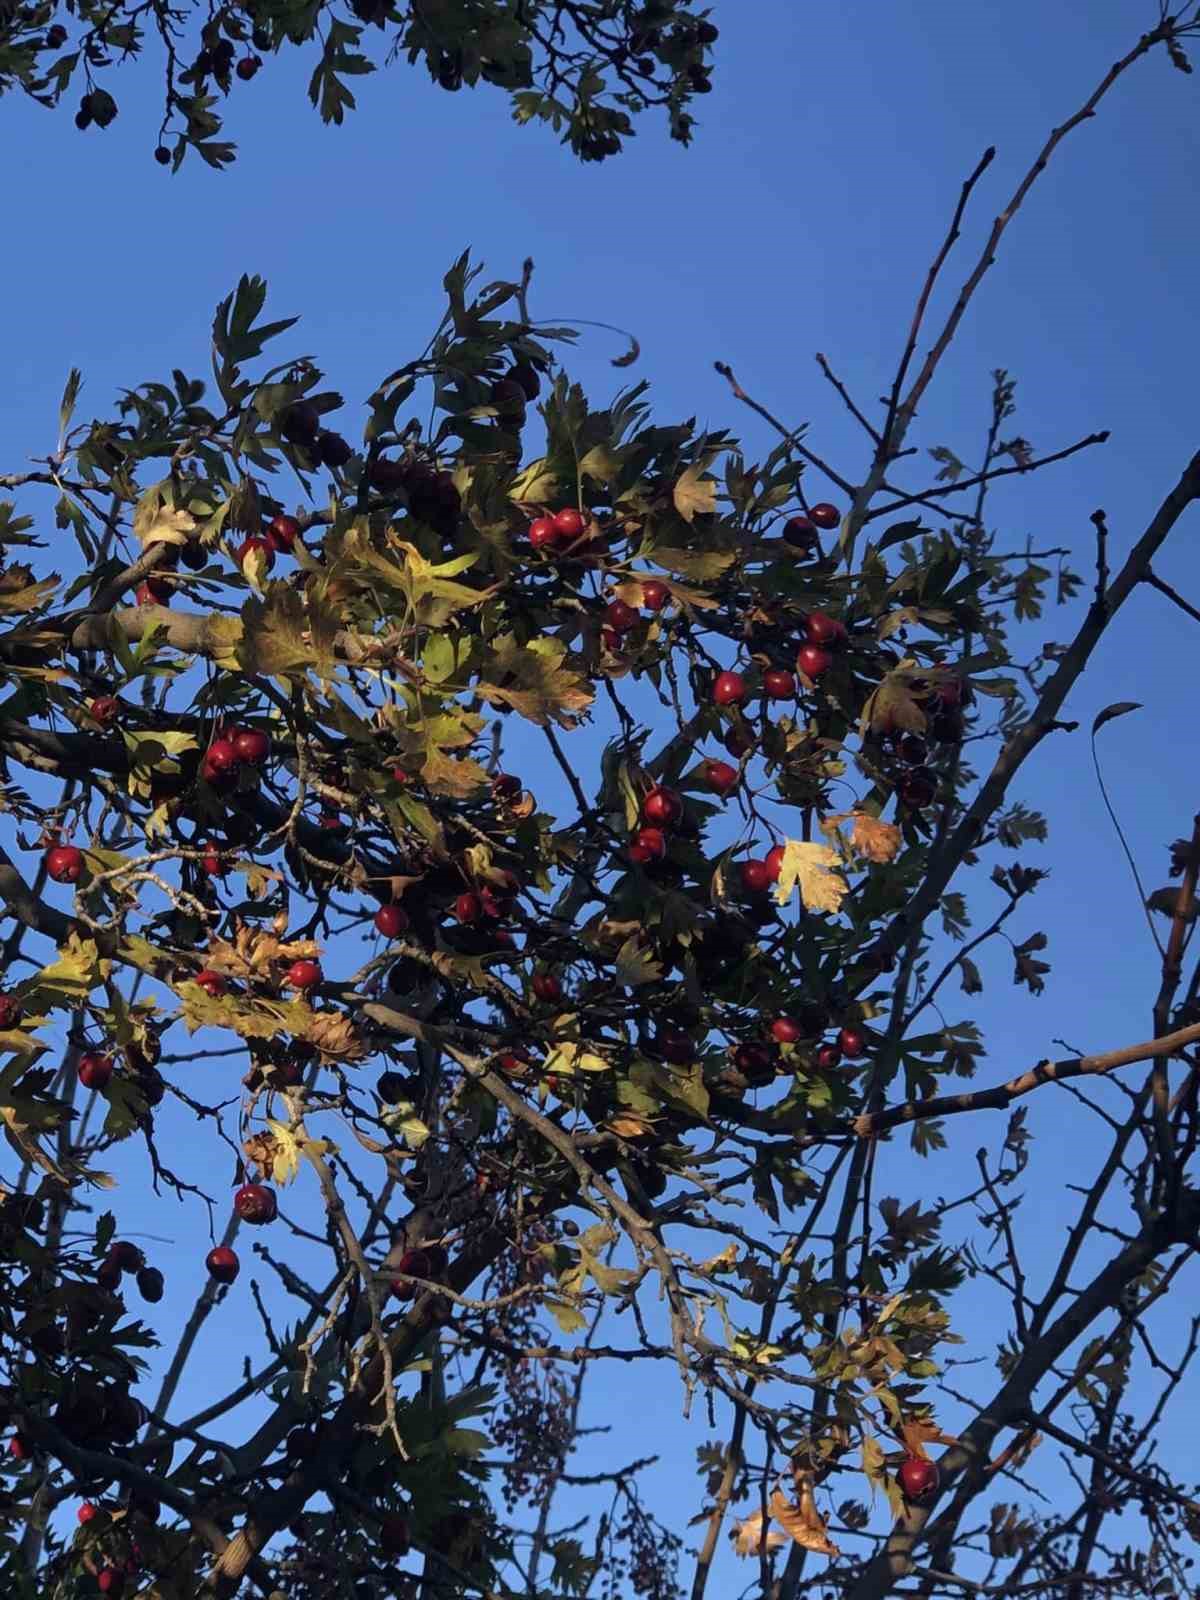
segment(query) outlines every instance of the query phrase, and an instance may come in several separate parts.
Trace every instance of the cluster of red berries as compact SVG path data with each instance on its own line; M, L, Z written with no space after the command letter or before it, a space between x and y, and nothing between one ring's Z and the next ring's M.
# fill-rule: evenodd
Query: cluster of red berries
M261 535L251 535L242 543L237 552L238 565L244 568L252 556L261 556L264 572L268 573L273 569L277 554L290 554L302 532L302 525L295 517L285 514L278 514L269 522Z
M259 729L241 728L218 734L205 751L201 766L201 775L208 784L219 787L232 780L240 767L258 768L266 762L271 752L271 741L267 733Z
M655 786L649 790L643 800L641 809L644 822L635 832L627 851L628 859L636 865L645 865L665 858L668 847L668 832L680 823L684 814L683 800L676 790L663 786Z
M819 530L831 530L837 527L841 519L837 508L829 503L821 502L811 507L807 515L800 515L790 518L785 525L782 536L785 542L799 554L812 557L820 553L820 543Z
M412 1278L433 1282L440 1280L448 1265L448 1254L438 1243L407 1249L401 1256L395 1267L398 1272ZM398 1280L392 1282L392 1292L398 1299L413 1299L419 1291L419 1285Z

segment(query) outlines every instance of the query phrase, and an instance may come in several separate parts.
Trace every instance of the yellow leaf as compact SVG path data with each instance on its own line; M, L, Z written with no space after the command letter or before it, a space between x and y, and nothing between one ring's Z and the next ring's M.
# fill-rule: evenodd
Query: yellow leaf
M892 861L899 852L902 841L901 830L895 825L870 816L864 813L853 813L851 830L851 842L858 853L874 863L884 864Z
M643 1118L628 1112L624 1112L610 1119L607 1125L612 1132L625 1139L634 1139L643 1137L651 1131L651 1124Z
M837 852L829 845L808 841L786 840L775 896L778 904L785 905L791 897L794 889L799 885L802 902L807 910L836 914L849 888L840 872L840 859Z
M554 1047L545 1060L543 1069L546 1074L607 1071L611 1063L575 1041L563 1041Z
M949 1445L958 1443L957 1438L943 1432L931 1419L926 1417L913 1419L903 1424L899 1430L901 1440L907 1452L922 1459L929 1459L925 1446L929 1443L939 1443Z
M431 792L456 798L464 798L474 794L488 782L488 775L481 765L466 757L450 759L437 748L428 750L423 759L420 776L423 783Z
M315 1046L325 1061L338 1060L353 1062L363 1059L368 1053L367 1047L356 1031L350 1019L340 1012L329 1011L313 1012L309 1010L307 1020L295 1031L298 1037Z
M510 499L519 504L545 504L557 499L561 485L559 479L549 468L546 458L539 458L531 463L514 481L509 492Z
M141 497L134 515L133 531L144 549L155 543L165 543L181 547L198 525L196 519L188 510L174 506L172 485L168 482L152 487Z
M706 476L704 466L694 463L684 471L673 487L673 502L676 510L689 524L697 514L711 514L717 510L717 480Z
M510 705L523 716L542 726L554 721L567 728L576 726L577 715L592 704L594 692L583 675L564 664L568 649L563 640L544 635L522 646L510 633L495 639L491 653L481 666L476 692L488 702Z

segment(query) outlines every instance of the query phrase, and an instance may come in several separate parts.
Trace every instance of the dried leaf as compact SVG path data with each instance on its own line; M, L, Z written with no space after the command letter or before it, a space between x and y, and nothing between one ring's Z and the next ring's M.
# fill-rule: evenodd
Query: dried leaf
M899 852L903 840L900 827L863 813L853 813L851 830L851 842L858 853L874 863L884 864L893 860Z
M804 1483L798 1504L794 1504L780 1491L774 1492L769 1503L771 1516L791 1535L793 1540L803 1548L821 1554L835 1556L840 1553L838 1547L829 1539L824 1522L816 1508L810 1483Z
M734 1521L731 1530L735 1553L741 1557L756 1556L764 1548L769 1551L780 1548L787 1543L785 1535L773 1529L764 1534L764 1520L762 1512L755 1512L744 1520Z
M283 943L273 932L239 923L232 943L218 939L211 942L206 959L207 968L227 976L246 979L260 979L273 976L273 971L278 965L300 959L314 959L320 955L320 946L310 939Z
M312 1013L298 1036L316 1047L325 1061L340 1060L350 1062L362 1060L369 1052L350 1020L340 1012L323 1011Z
M899 1430L899 1436L906 1450L909 1454L925 1460L930 1459L924 1446L929 1443L939 1443L949 1445L959 1443L956 1437L946 1434L929 1418L915 1418L903 1424Z

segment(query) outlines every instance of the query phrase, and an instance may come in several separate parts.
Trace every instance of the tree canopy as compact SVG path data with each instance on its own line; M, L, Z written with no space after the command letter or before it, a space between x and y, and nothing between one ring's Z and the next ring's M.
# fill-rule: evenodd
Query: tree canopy
M0 476L0 642L5 988L0 994L0 1110L8 1155L0 1213L0 1401L9 1429L0 1559L13 1594L224 1597L677 1596L683 1559L701 1600L727 1535L757 1596L970 1593L1186 1596L1197 1493L1154 1459L1154 1428L1189 1376L1198 1336L1163 1354L1156 1310L1197 1254L1198 968L1191 961L1200 830L1183 814L1166 887L1147 900L1163 959L1146 1035L974 1082L985 1045L970 1006L986 985L1042 994L1053 977L1038 912L1049 818L1011 794L1050 740L1082 736L1069 703L1104 639L1200 496L1200 452L1147 497L1143 528L1122 541L1092 512L1088 564L1003 546L989 520L993 497L1108 436L1033 443L1018 431L1016 381L1001 369L981 399L986 448L918 437L921 405L1012 220L1057 148L1150 51L1181 54L1191 21L1168 17L1142 37L1047 140L937 323L929 307L992 153L966 179L880 405L861 404L822 356L829 405L851 412L863 442L857 463L826 460L818 430L775 418L724 364L714 377L777 438L756 462L731 430L656 415L632 344L601 399L571 380L572 330L539 319L533 266L492 282L464 255L445 274L445 313L424 349L353 403L335 391L259 278L244 275L215 311L210 372L145 377L86 420L72 371L47 453ZM698 1430L697 1533L670 1525L640 1491L642 1460L575 1475L581 1398L593 1372L637 1365L677 1385ZM1090 1113L1107 1142L1046 1281L1033 1282L1014 1229L1029 1163L1028 1097L1056 1093ZM204 1230L182 1342L162 1352L152 1313L168 1287L115 1176L135 1160L157 1208ZM200 1411L182 1414L178 1387L217 1305L243 1305L236 1374ZM980 1140L977 1185L955 1197L905 1199L905 1173L960 1139ZM953 1366L959 1308L982 1294L1001 1307L995 1364L965 1376ZM1046 1439L1069 1452L1048 1496L1026 1493L1025 1468ZM563 1531L552 1506L574 1481L608 1497ZM1053 606L1067 639L1029 656L1023 624ZM969 1213L979 1245L953 1243L945 1219ZM1124 1085L1116 1113L1087 1095L1089 1082ZM1138 708L1115 702L1089 728L1098 750L1107 724Z
M177 170L190 151L216 168L235 160L236 144L221 138L230 96L236 116L254 116L252 80L280 53L299 46L314 63L307 93L324 122L338 124L356 107L352 81L399 60L425 67L434 83L450 93L484 84L507 92L517 122L549 124L583 161L600 161L619 152L643 112L662 110L674 140L690 142L695 97L711 90L711 52L720 32L705 12L666 0L430 0L408 6L384 0L269 1L201 6L167 0L20 4L0 3L0 94L17 89L49 109L71 100L79 130L103 130L119 115L115 69L144 55L166 72L155 157Z

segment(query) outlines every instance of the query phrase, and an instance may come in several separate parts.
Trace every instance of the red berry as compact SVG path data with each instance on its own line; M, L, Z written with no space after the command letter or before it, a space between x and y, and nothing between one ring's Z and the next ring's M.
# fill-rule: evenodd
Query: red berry
M735 724L729 728L723 737L722 742L729 753L739 759L754 750L754 741L747 728Z
M404 768L396 767L392 769L392 780L399 785L404 786L412 781L411 776Z
M713 685L713 701L719 706L739 704L745 699L746 691L744 680L738 672L724 671L717 675Z
M170 585L153 579L146 579L137 588L135 592L135 598L138 605L169 605L172 591Z
M201 859L201 866L207 875L213 877L222 877L226 875L227 869L219 852L215 849L209 848Z
M642 604L644 608L653 612L659 612L669 603L671 596L671 591L665 583L656 579L652 579L642 582Z
M936 797L937 789L937 780L935 775L929 768L918 767L902 776L896 789L903 804L911 809L920 810L930 805Z
M264 537L252 536L244 541L237 551L238 566L245 567L249 558L257 553L261 555L264 565L264 571L268 573L272 570L275 560L275 547Z
M559 535L553 519L549 517L539 517L530 525L529 534L530 543L534 550L546 550L553 549L559 542Z
M749 893L758 894L766 892L772 881L770 868L765 860L751 859L742 863L741 872L743 886Z
M629 858L637 864L645 864L650 861L662 859L666 855L667 841L665 833L658 827L642 827L637 830L628 851Z
M817 681L833 664L833 657L828 651L815 644L807 643L801 646L797 654L796 663L798 670L811 681Z
M255 55L250 55L239 60L235 69L237 77L244 82L250 81L257 73L262 64L261 59Z
M80 1057L77 1069L77 1075L80 1082L86 1089L101 1091L106 1087L111 1078L113 1070L113 1058L98 1052L87 1052Z
M259 766L268 758L271 748L270 738L264 731L257 729L239 729L233 734L232 743L237 761L252 766ZM208 755L211 760L211 747Z
M868 1042L867 1037L863 1031L855 1027L845 1026L839 1032L837 1042L840 1052L848 1058L858 1058L864 1056L868 1049Z
M764 1045L753 1043L739 1045L734 1053L733 1060L736 1070L752 1084L762 1084L772 1081L775 1075L775 1061L769 1049Z
M215 1246L206 1256L206 1267L211 1277L219 1283L230 1284L236 1279L240 1270L240 1262L234 1250L227 1246Z
M286 974L286 981L289 986L302 992L312 990L323 982L323 974L320 965L315 961L302 959L291 963Z
M122 1276L119 1264L111 1259L107 1259L101 1263L96 1272L96 1282L103 1289L113 1294L117 1291L121 1283Z
M32 1446L25 1436L18 1432L13 1434L8 1443L8 1453L14 1460L21 1461L29 1459L32 1454Z
M89 709L93 719L102 726L109 726L118 715L121 708L119 700L111 696L96 697L92 702Z
M788 520L783 529L783 540L793 548L806 553L819 547L819 536L816 526L809 517L797 516Z
M642 808L644 817L652 824L669 826L678 822L683 815L683 804L680 796L672 789L660 786L651 789L644 799Z
M739 775L738 770L726 762L714 759L704 761L702 771L705 782L715 791L722 796L728 794L737 784Z
M74 883L78 881L84 869L84 857L82 851L73 846L57 846L48 850L44 859L47 875L54 881L60 883Z
M22 1015L22 1004L16 995L0 993L0 1030L5 1030L15 1027Z
M97 1575L97 1586L101 1593L117 1597L123 1593L125 1580L123 1571L116 1568L108 1567L101 1570Z
M410 1547L410 1538L407 1520L400 1514L390 1514L382 1518L380 1526L380 1546L385 1554L399 1557L407 1554Z
M829 503L822 502L811 507L809 514L811 520L819 529L828 530L835 529L839 524L841 517L836 507Z
M616 632L622 634L636 627L640 619L639 614L631 605L619 598L615 598L606 605L605 616L607 626Z
M251 1182L242 1185L234 1194L233 1207L236 1214L242 1221L252 1225L262 1225L273 1221L277 1214L277 1201L274 1191L265 1185Z
M454 913L457 921L464 924L470 924L479 920L482 914L483 909L479 896L472 892L465 892L457 897L454 904Z
M841 621L822 612L813 612L808 615L805 626L806 639L809 643L827 647L833 647L845 641L847 634L846 627Z
M939 1479L938 1467L932 1461L914 1456L907 1456L897 1472L900 1485L907 1499L912 1500L924 1499L936 1490Z
M165 1290L164 1278L161 1271L152 1267L145 1267L137 1273L137 1287L142 1299L151 1304L159 1303L163 1298Z
M533 992L538 999L544 1002L553 1002L559 1000L562 996L562 986L558 977L550 973L539 973L534 975L532 982Z
M564 508L555 514L553 521L557 536L564 541L571 541L582 535L586 526L586 520L580 512L573 508Z
M794 696L796 687L794 675L785 669L775 668L767 671L763 677L763 689L768 698L782 699Z
M220 998L226 991L226 980L222 975L210 969L203 969L195 975L194 981L204 989L213 998Z
M770 850L765 858L765 862L772 882L778 882L782 874L784 847L778 844Z
M815 1058L817 1067L822 1070L831 1070L839 1065L841 1060L841 1050L837 1044L824 1044L818 1050Z
M601 631L601 640L605 649L611 652L619 652L624 641L622 635L615 630L604 626Z
M794 1019L787 1017L779 1017L772 1022L770 1031L774 1039L779 1043L796 1043L802 1036L802 1031L799 1025Z
M205 754L205 765L217 773L222 774L233 771L238 765L239 761L237 750L234 741L227 737L219 737L212 742Z
M130 1241L118 1241L113 1244L108 1253L109 1259L115 1262L122 1272L138 1272L144 1264L144 1257L142 1251Z
M409 918L400 905L390 904L381 907L377 912L374 919L376 929L387 938L394 938L406 931L409 925Z
M497 799L506 800L514 800L521 795L523 786L520 778L513 775L499 773L492 778L492 790Z
M78 1507L77 1518L80 1524L85 1526L95 1519L99 1514L99 1510L92 1502L84 1502Z

